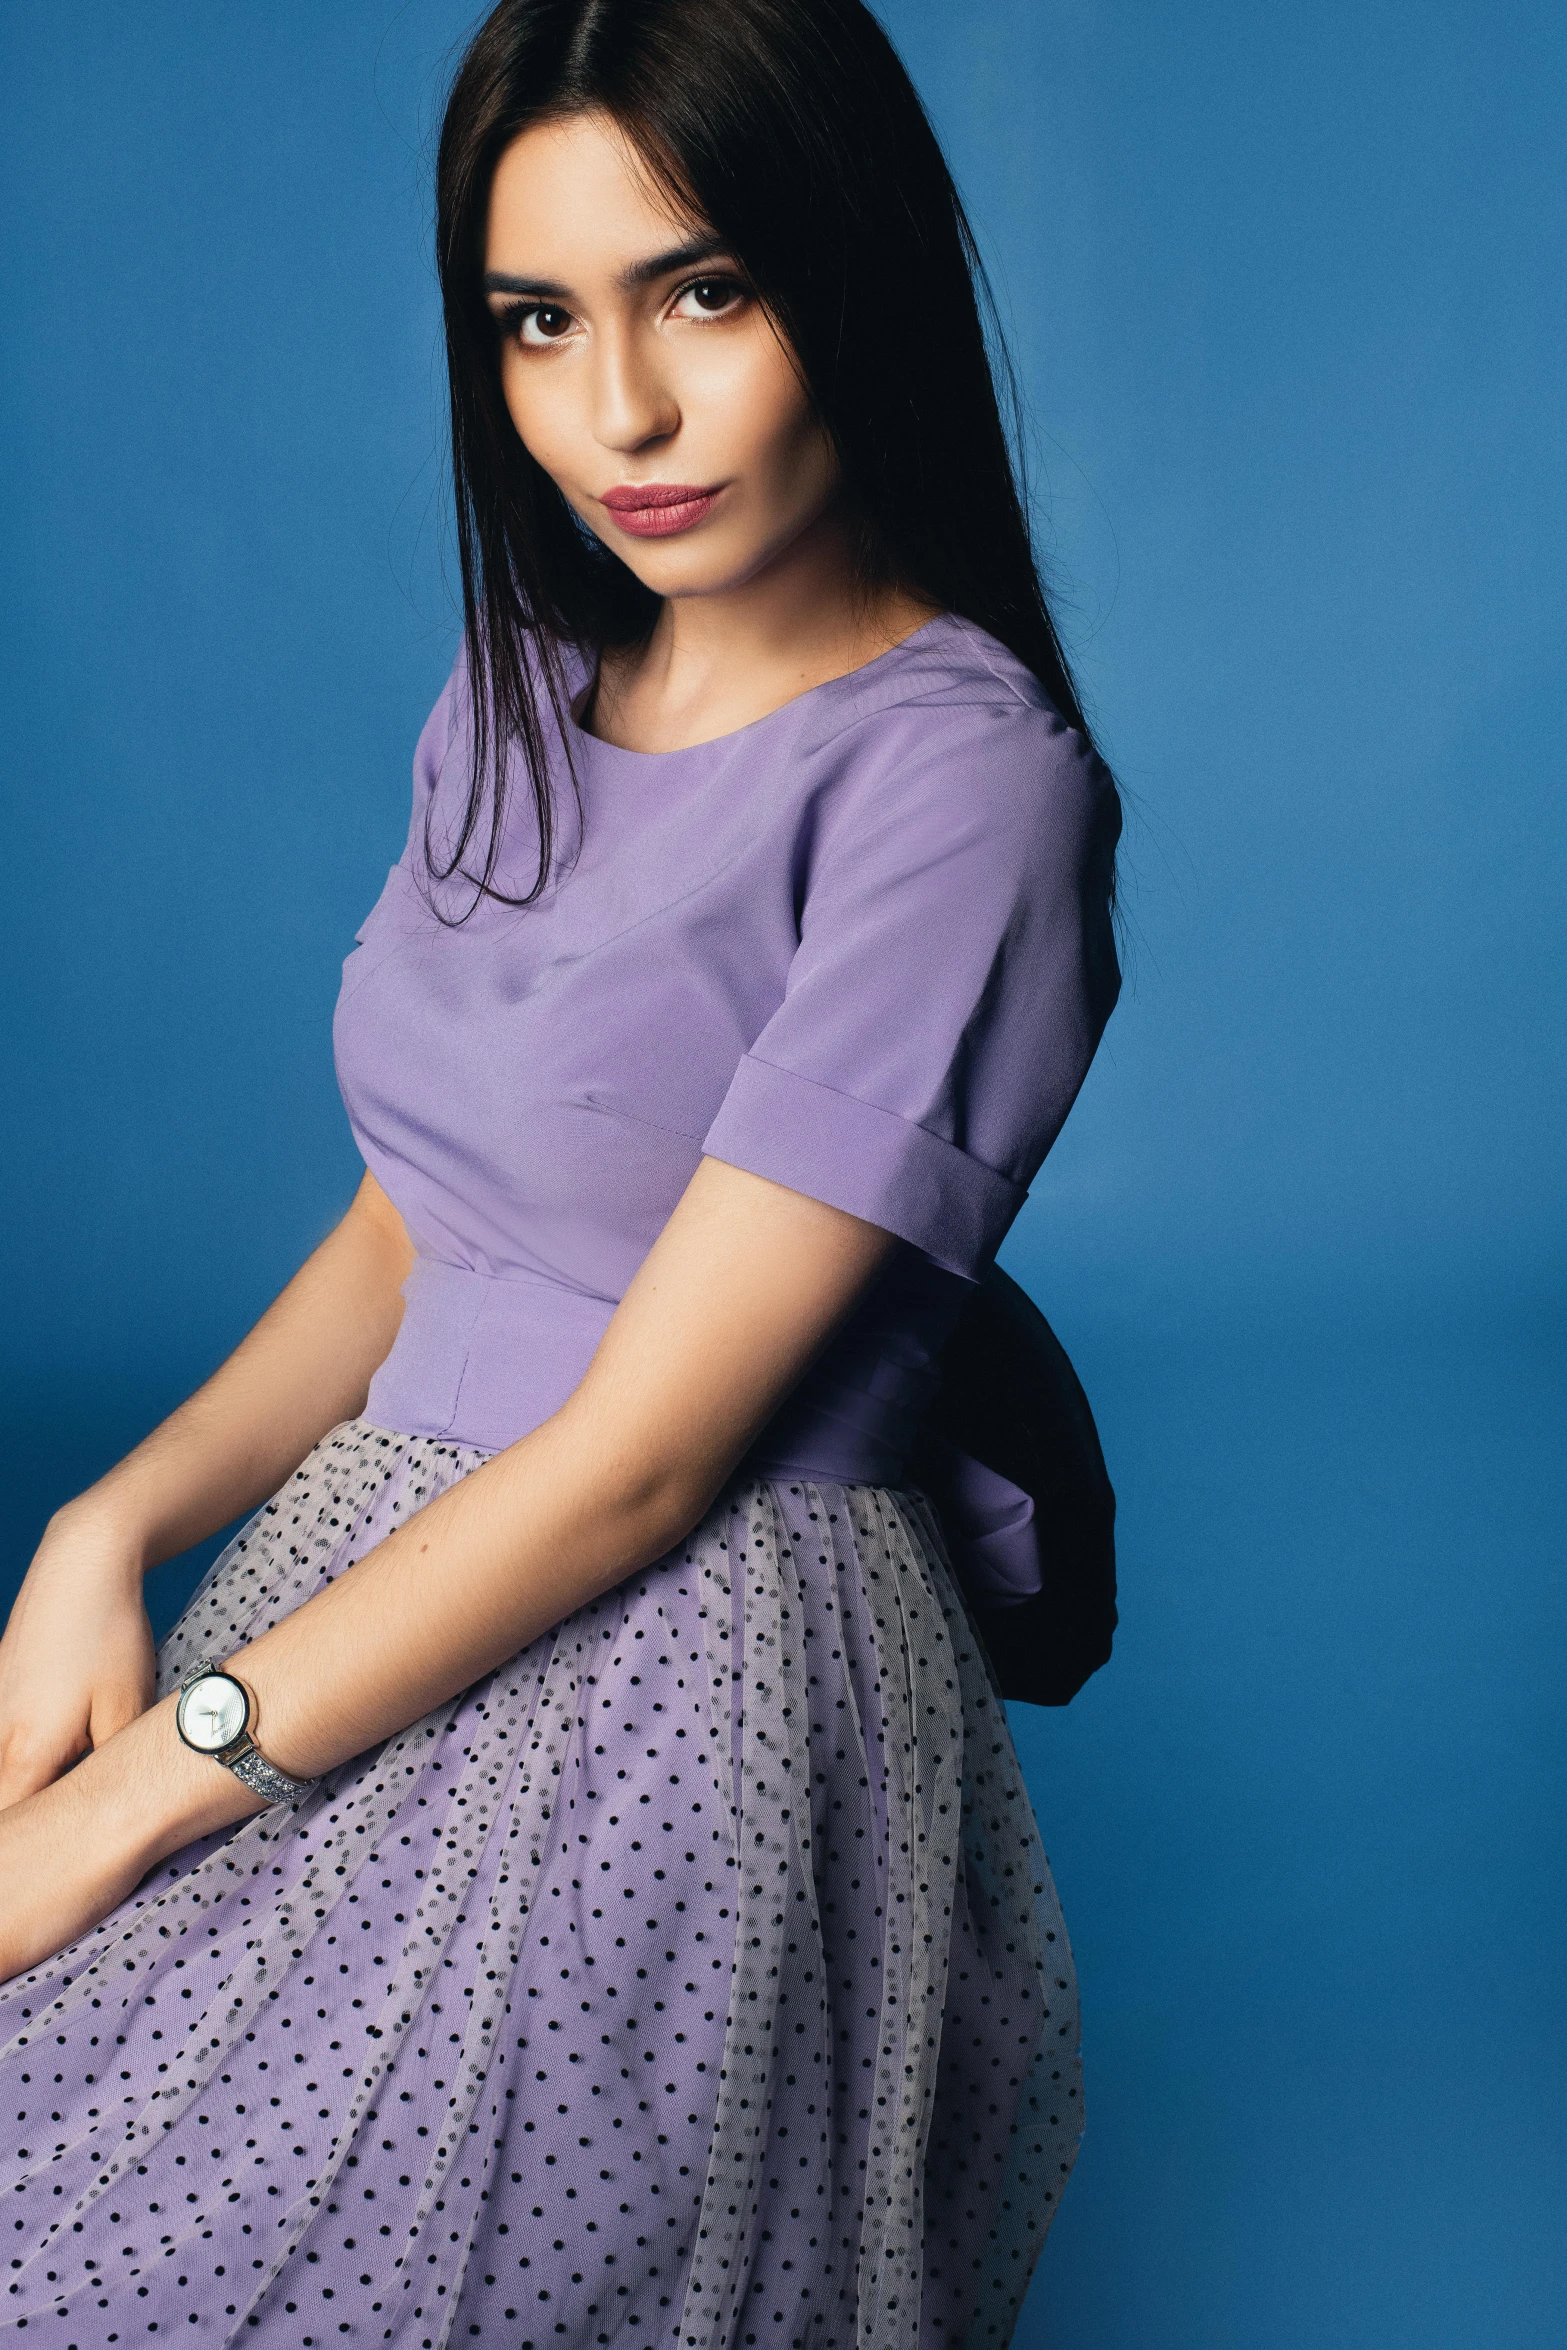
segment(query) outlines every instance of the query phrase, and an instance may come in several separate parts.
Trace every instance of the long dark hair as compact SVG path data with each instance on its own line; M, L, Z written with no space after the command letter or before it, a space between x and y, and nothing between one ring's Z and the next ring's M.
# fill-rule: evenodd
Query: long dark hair
M567 724L564 647L634 643L651 628L659 602L583 525L517 436L501 392L498 331L481 291L489 193L499 156L530 123L592 109L615 120L676 204L730 247L791 348L838 457L862 586L892 581L982 626L1024 662L1069 724L1088 732L1044 591L986 344L979 294L996 322L974 237L933 130L891 42L860 0L501 0L466 50L447 103L437 161L437 250L448 350L458 546L467 637L472 759L467 805L431 868L493 896L511 752L522 752L537 801L540 865L527 904L547 882L555 839L547 737ZM1017 420L1011 372L997 334L996 351Z

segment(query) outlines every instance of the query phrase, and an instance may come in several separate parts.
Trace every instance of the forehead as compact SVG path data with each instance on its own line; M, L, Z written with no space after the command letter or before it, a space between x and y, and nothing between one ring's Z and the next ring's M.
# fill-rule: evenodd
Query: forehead
M616 274L639 259L686 238L699 224L674 204L620 128L604 114L581 114L537 124L522 132L503 153L494 173L487 216L485 268L501 272L545 276L570 282Z

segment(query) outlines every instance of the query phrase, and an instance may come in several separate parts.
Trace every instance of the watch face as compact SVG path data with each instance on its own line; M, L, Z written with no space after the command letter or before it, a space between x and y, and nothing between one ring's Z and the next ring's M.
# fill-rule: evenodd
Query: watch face
M186 1742L202 1752L216 1753L230 1745L246 1729L250 1702L241 1684L229 1675L214 1673L197 1680L183 1695L178 1710L178 1726Z

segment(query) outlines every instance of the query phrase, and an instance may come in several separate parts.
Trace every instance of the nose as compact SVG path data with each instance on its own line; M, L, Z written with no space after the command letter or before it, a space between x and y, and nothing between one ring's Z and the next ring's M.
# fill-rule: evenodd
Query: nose
M593 385L593 430L602 446L627 454L672 436L680 424L679 405L661 367L655 338L639 332L634 324L618 323L595 338Z

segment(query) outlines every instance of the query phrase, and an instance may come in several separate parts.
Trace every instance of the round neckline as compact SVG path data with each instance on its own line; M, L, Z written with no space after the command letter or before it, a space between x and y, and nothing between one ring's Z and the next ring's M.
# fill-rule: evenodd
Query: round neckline
M896 643L852 669L818 682L741 726L693 744L657 751L645 751L615 744L580 727L573 707L569 705L567 715L574 744L591 748L592 753L643 765L695 757L699 754L720 750L754 734L819 696L830 694L834 689L846 689L909 650L932 631L950 624L955 616L946 610L936 613ZM570 698L574 706L582 688Z

